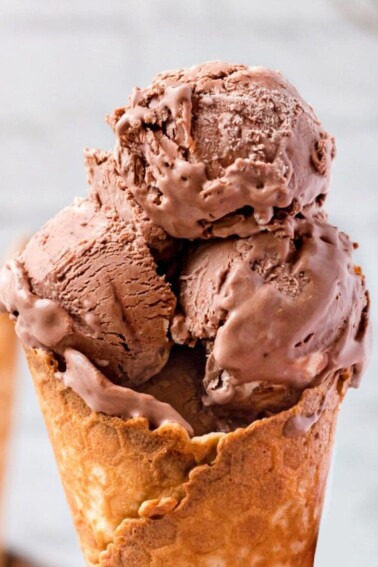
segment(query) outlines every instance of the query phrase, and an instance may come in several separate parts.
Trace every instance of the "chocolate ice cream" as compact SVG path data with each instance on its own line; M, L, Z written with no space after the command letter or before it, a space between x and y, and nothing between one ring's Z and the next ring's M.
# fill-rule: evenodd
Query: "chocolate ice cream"
M120 173L142 207L152 220L174 237L189 238L251 234L274 219L281 219L287 214L295 214L322 203L328 188L331 161L335 151L333 138L323 130L311 107L303 101L296 89L279 73L262 68L214 62L189 69L183 69L158 75L149 88L135 90L128 106L116 110L109 118L117 137L116 154Z
M17 326L28 346L46 346L62 356L68 347L80 350L114 381L126 385L140 383L157 373L167 361L171 344L168 335L169 321L173 314L176 299L168 284L157 274L156 266L143 237L132 222L124 223L112 209L104 209L91 200L77 200L45 225L30 241L18 261L18 266L3 267L0 304L18 317ZM36 320L43 329L42 336L32 329ZM50 332L56 329L59 322L59 332Z
M225 404L239 408L271 409L281 399L287 398L288 390L301 391L326 373L354 365L356 378L360 372L366 358L365 345L366 318L368 302L364 281L353 265L351 255L353 246L347 236L325 222L317 220L300 219L295 221L294 237L290 238L266 232L243 239L216 240L191 246L180 277L181 282L180 299L182 313L176 316L172 326L172 335L177 342L193 344L199 339L207 348L209 353L204 381L207 394L205 404ZM261 392L265 392L265 407L261 406Z
M116 212L120 219L129 224L133 225L137 231L141 233L147 245L156 259L161 260L171 258L177 245L169 235L159 226L154 224L148 217L143 209L138 203L118 172L116 162L112 152L90 149L86 149L84 153L85 163L90 188L89 197L105 209Z
M155 427L166 421L176 421L198 434L216 430L228 431L296 404L303 390L321 383L333 372L348 368L357 383L369 347L368 298L360 270L354 267L351 255L353 247L347 236L328 224L322 206L328 187L335 140L323 130L312 109L280 73L261 68L217 62L160 74L147 89L136 89L128 105L118 109L108 118L116 133L115 151L86 150L85 159L90 187L89 196L63 210L34 236L21 256L6 266L0 274L0 310L8 310L17 321L18 334L27 347L48 349L54 353L60 365L57 377L78 393L95 411L127 417L144 414Z

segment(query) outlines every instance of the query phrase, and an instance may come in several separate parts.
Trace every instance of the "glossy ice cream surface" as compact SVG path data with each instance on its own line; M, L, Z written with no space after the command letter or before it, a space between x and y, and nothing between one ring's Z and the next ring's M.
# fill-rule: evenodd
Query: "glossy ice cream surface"
M81 199L62 211L50 221L30 240L19 261L33 293L39 297L51 301L64 310L67 325L60 335L51 338L53 344L31 337L27 346L46 345L62 356L67 347L75 348L87 356L108 376L116 382L124 384L137 384L157 373L166 363L170 348L168 336L169 321L174 311L176 299L165 279L157 274L155 263L143 238L132 224L123 223L111 209L102 209L93 201ZM33 316L30 311L23 309L15 296L9 310L19 312L18 326Z
M351 255L352 245L347 236L323 221L300 219L295 221L293 238L265 232L243 239L218 240L192 245L181 273L180 303L183 314L177 315L172 327L173 337L179 342L192 344L198 340L205 344L209 352L204 383L207 393L206 404L254 405L254 396L263 390L268 391L274 386L274 395L286 396L288 387L301 390L310 385L324 373L355 365L356 375L360 372L366 357L363 340L366 329L366 313L368 300L363 280L353 266Z
M322 128L311 107L304 102L295 88L278 73L259 67L250 67L215 62L202 65L192 69L164 73L158 76L149 88L135 90L129 105L114 112L109 119L117 136L116 154L121 174L138 201L153 221L174 237L193 238L233 234L244 236L287 214L294 214L322 200L328 188L331 160L334 155L334 140Z
M183 425L192 434L231 430L294 405L305 388L312 387L339 369L352 368L356 383L369 354L368 299L364 279L352 260L353 245L345 234L328 224L322 206L328 187L335 140L323 130L312 109L279 73L260 68L216 62L160 74L147 89L136 89L128 105L115 110L108 120L116 133L115 151L86 150L85 159L90 187L88 198L76 201L51 220L33 237L21 256L3 268L0 274L0 307L16 317L19 336L27 347L52 349L61 363L57 378L76 391L93 410L124 417L145 416L154 427L169 420Z

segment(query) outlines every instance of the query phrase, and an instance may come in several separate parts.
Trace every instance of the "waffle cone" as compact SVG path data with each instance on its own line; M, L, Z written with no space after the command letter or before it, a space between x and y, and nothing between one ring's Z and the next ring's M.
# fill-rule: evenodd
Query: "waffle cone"
M323 500L338 410L349 379L348 372L337 373L315 388L306 390L296 407L227 434L212 434L191 439L180 426L168 423L151 432L146 419L140 418L125 420L92 412L72 390L65 388L54 375L56 364L53 358L43 351L28 350L27 355L37 392L83 551L88 565L100 567L279 567L309 567L313 565ZM317 420L303 435L287 436L288 425L294 416L308 416L319 415Z
M3 513L3 495L7 455L7 448L11 426L12 410L12 406L15 382L16 344L16 339L14 329L14 324L9 318L8 314L0 314L0 508ZM2 515L0 529L0 567L6 564L3 554L3 517Z
M14 329L14 324L9 318L8 314L1 314L0 317L0 486L3 487L6 452L6 447L9 435L14 387L15 364L16 354L16 341Z

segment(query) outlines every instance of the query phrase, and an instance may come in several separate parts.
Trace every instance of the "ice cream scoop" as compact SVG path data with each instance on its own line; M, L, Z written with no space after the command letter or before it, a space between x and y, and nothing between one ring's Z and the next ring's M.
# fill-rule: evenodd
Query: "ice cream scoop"
M48 348L62 356L67 346L78 350L90 358L112 381L123 384L139 384L156 373L166 364L171 344L167 332L176 302L174 294L163 277L157 274L156 265L143 237L133 223L126 224L118 218L113 210L105 210L93 201L78 200L46 224L29 242L16 264L4 266L1 277L0 303L18 319L16 328L27 346Z
M174 237L193 238L235 234L243 236L256 232L260 226L321 204L328 189L330 166L335 150L333 138L323 130L311 107L303 101L296 89L279 73L262 68L214 62L187 69L163 73L157 76L149 88L135 90L128 106L116 110L108 119L117 136L116 153L119 172L137 200L151 219Z
M199 339L206 345L209 353L204 381L208 404L253 405L255 392L268 391L275 385L274 393L278 400L287 393L287 387L302 390L325 373L352 366L357 376L365 359L368 299L363 278L353 265L351 254L353 246L346 235L327 223L314 219L296 219L293 239L265 231L245 239L218 240L195 245L190 249L181 276L180 304L182 311L173 322L172 333L177 342L193 344Z
M89 197L103 208L115 212L121 220L134 226L136 231L141 233L148 247L156 260L172 259L177 243L159 226L153 223L148 217L143 209L138 203L118 172L116 161L112 153L94 149L86 149L84 155L87 177L90 188Z

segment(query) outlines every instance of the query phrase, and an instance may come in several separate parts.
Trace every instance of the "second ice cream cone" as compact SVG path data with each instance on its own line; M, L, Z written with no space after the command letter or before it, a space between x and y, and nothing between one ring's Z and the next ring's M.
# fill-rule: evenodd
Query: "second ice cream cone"
M0 414L1 418L0 423L0 486L3 486L4 462L6 453L5 448L8 437L10 426L12 399L13 399L16 347L16 339L14 331L14 324L10 320L8 315L0 315Z
M1 314L0 317L0 501L1 513L3 506L3 492L7 447L10 429L12 404L14 388L14 380L16 356L16 338L14 330L14 324L9 318L8 314ZM3 566L2 537L0 533L0 566Z
M88 565L106 567L157 567L162 565L224 567L271 567L282 565L309 567L313 564L323 500L338 410L349 379L349 373L343 372L332 375L320 386L306 390L298 404L289 410L228 434L211 434L190 439L181 426L168 424L152 431L143 417L125 420L92 412L72 390L65 388L55 375L56 364L53 358L42 351L28 350L28 360L60 470L63 483Z

